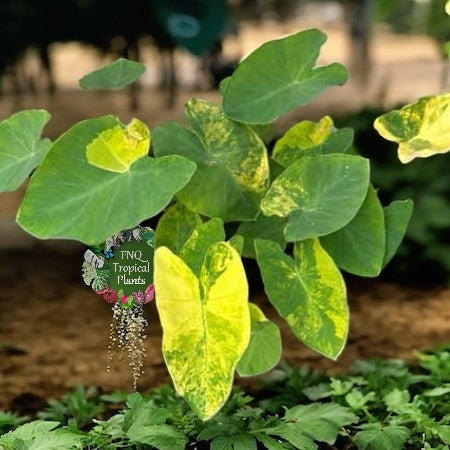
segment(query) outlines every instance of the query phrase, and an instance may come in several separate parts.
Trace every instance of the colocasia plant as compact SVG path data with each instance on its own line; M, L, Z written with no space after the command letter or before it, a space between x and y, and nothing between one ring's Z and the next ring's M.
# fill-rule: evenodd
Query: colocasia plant
M287 112L311 101L330 86L341 85L347 81L347 70L340 63L314 66L326 36L313 28L263 45L241 62L234 73L221 83L222 105L194 98L186 104L185 112L188 126L170 120L151 132L138 118L125 125L115 116L94 117L76 124L53 142L40 136L51 116L44 110L21 111L0 123L0 189L7 192L17 188L33 173L17 216L18 225L40 239L57 238L75 239L94 247L122 229L130 229L161 212L155 235L154 280L156 303L163 330L163 354L175 387L201 419L206 420L217 413L230 395L234 373L247 377L265 372L276 366L281 354L280 331L250 299L242 258L255 258L270 302L301 342L329 358L337 359L345 344L350 320L341 270L361 276L376 277L394 254L401 241L413 208L411 200L397 201L383 207L370 180L370 161L350 151L354 132L349 128L336 129L328 116L318 122L300 121L278 139L270 154L261 136L262 124L270 124ZM429 119L425 130L420 124L429 114L430 101L424 100L416 106L421 114L392 113L379 120L378 126L385 136L399 140L404 161L421 152L436 131ZM83 89L118 89L138 79L145 67L127 60L119 60L79 80Z

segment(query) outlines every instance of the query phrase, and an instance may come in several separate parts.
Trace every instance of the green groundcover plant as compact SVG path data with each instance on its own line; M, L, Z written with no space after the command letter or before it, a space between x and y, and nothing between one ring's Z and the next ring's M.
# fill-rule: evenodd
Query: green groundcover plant
M402 239L413 208L410 200L395 201L383 208L370 181L370 161L350 152L353 136L351 128L336 129L328 115L316 123L304 120L286 131L269 154L262 138L265 128L291 109L308 103L330 86L344 84L348 73L340 63L314 66L327 36L315 28L264 44L241 62L234 74L221 82L222 106L196 98L187 102L185 112L188 126L170 120L151 131L138 118L125 125L115 116L94 117L76 124L52 142L40 136L51 115L43 110L21 111L0 123L0 191L12 191L32 174L16 222L35 237L72 239L97 246L115 232L132 227L159 214L155 239L154 278L156 303L163 330L163 354L177 393L183 397L201 420L209 419L219 412L231 393L234 372L246 377L272 370L281 357L281 340L279 330L250 299L242 257L256 259L269 300L300 341L328 358L337 359L345 344L349 323L346 290L341 270L361 276L376 277L393 256ZM425 99L382 117L375 124L381 134L400 143L399 155L403 161L448 150L449 95ZM83 89L118 89L137 79L145 69L140 64L122 59L79 80ZM331 427L336 430L350 419L345 413L341 421ZM39 425L43 433L55 426L46 422ZM142 401L137 394L132 402Z
M424 449L449 450L450 439L450 346L427 352L416 353L420 366L414 366L402 360L375 359L370 361L358 361L351 367L349 375L327 376L321 372L282 365L251 392L236 387L222 409L215 417L205 422L199 419L186 402L179 397L171 386L163 386L147 394L116 392L104 395L95 387L84 388L78 387L59 400L50 400L45 410L38 413L36 420L28 422L28 418L0 412L0 450L105 449L149 449L172 450L195 449L238 450L267 449L271 450L290 449L314 450L318 449L381 450Z

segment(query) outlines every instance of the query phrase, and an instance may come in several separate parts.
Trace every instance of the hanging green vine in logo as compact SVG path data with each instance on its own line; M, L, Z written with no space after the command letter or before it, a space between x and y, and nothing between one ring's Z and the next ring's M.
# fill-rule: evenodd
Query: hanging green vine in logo
M138 227L132 230L124 230L111 236L101 247L91 247L85 251L82 269L84 282L92 287L95 292L102 297L106 303L112 304L113 318L110 335L110 360L116 350L121 360L126 355L132 371L133 381L136 390L138 378L141 374L146 353L144 344L147 321L143 314L143 306L153 300L154 294L153 276L154 236L153 230L147 227Z

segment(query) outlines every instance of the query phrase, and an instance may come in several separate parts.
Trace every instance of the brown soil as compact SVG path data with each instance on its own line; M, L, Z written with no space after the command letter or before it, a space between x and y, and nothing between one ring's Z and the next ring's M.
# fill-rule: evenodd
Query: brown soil
M110 307L82 283L81 270L83 248L76 244L40 243L23 233L14 223L14 216L25 187L16 192L0 195L0 410L13 406L18 410L25 402L26 412L42 406L43 399L61 395L76 384L97 385L106 390L121 389L132 390L132 381L126 362L114 361L110 374L106 372L108 339L111 314ZM351 281L349 292L351 324L347 347L337 362L327 360L299 343L269 306L263 295L257 299L282 328L284 345L284 358L294 364L305 364L334 371L344 370L357 359L379 356L413 358L413 349L424 349L450 341L450 289L437 289L421 291L376 281ZM371 76L373 83L362 88L350 80L348 87L331 89L311 106L288 116L285 122L293 122L300 117L316 119L326 114L335 115L344 110L355 109L364 104L383 101L390 104L437 92L440 69L440 63L432 43L423 37L396 38L382 33L373 52L375 68ZM125 123L134 115L154 126L169 118L182 120L184 100L195 95L218 102L218 92L181 92L174 109L168 111L162 95L147 87L141 97L141 108L133 114L128 110L128 98L126 94L83 93L74 89L75 79L92 69L91 65L98 62L91 53L85 60L79 56L79 48L71 46L55 47L58 82L66 89L53 96L4 96L0 101L0 119L19 109L38 107L47 108L54 117L45 131L52 139L79 119L115 112ZM161 332L155 307L151 304L147 309L147 316L150 323L144 374L139 382L139 389L147 389L169 380L161 353ZM242 55L253 46L269 38L300 29L302 25L297 23L276 31L271 28L243 28L240 44L225 46L231 56L238 50ZM334 60L346 61L346 55L340 57L345 46L342 30L331 27L322 62Z
M0 255L0 277L2 281L2 300L0 304L0 356L0 410L12 406L20 407L17 398L25 393L32 394L25 397L28 409L30 399L53 397L60 395L76 384L97 385L106 390L120 389L132 390L132 381L126 362L114 360L111 372L106 372L108 357L107 350L111 309L92 290L84 285L81 278L82 247L76 246L70 250L60 251L46 247L18 250L3 250ZM440 289L421 291L379 282L359 282L350 282L349 299L351 314L351 326L347 346L337 362L330 361L303 346L276 315L262 295L257 299L272 319L282 327L284 346L284 358L291 363L327 369L333 372L342 370L358 359L380 356L413 358L413 349L424 349L450 341L450 290ZM146 343L145 373L139 383L139 390L146 390L169 380L161 352L161 332L155 307L152 303L146 309L149 326L149 337Z

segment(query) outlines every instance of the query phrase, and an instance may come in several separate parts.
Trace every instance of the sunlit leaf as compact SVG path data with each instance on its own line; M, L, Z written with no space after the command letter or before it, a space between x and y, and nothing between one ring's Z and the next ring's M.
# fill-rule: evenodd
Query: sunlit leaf
M403 201L394 201L388 206L384 208L385 222L385 232L386 236L385 253L383 260L383 268L387 265L396 252L406 232L408 224L413 212L413 202L410 200L405 200Z
M282 349L281 335L278 326L266 318L264 314L256 304L249 303L251 319L251 334L249 344L237 367L237 372L243 377L256 375L264 373L272 369L279 361L281 357Z
M450 94L444 94L427 97L423 97L416 102L405 106L399 110L392 111L377 118L373 127L385 138L399 144L398 151L398 156L401 162L407 163L417 157L425 157L450 151Z
M80 87L87 90L118 90L130 84L138 79L143 74L146 69L144 65L138 62L120 58L112 63L88 74L79 80Z
M353 439L359 450L400 450L404 449L404 445L411 432L409 429L403 426L390 425L384 426L379 423L368 423L360 426L361 430L356 433Z
M153 131L153 150L155 155L160 156L177 154L188 158L197 164L197 171L184 189L178 193L177 198L191 210L210 217L220 217L225 221L254 219L259 214L259 203L268 186L269 175L267 151L261 140L250 127L235 122L226 117L220 107L199 99L191 99L186 106L186 115L192 129L188 129L175 122L167 122Z
M178 254L181 248L187 239L191 234L197 225L201 224L202 220L198 214L191 211L179 202L177 202L169 208L167 210L159 220L155 233L155 247L166 246L175 253Z
M358 417L352 413L346 408L336 403L320 404L322 403L313 403L306 405L298 405L286 410L285 416L281 418L282 424L273 427L264 429L265 433L279 436L285 439L297 449L308 450L317 450L318 446L314 442L324 442L330 445L334 444L342 427L354 423L358 421Z
M147 157L141 158L133 164L127 173L115 173L100 169L88 163L85 152L86 147L100 132L118 126L118 120L110 115L88 120L78 123L60 137L53 145L47 157L34 174L18 212L17 221L28 232L40 238L61 238L76 239L93 246L104 241L115 232L134 227L142 221L158 213L169 203L173 195L186 184L195 170L195 164L179 156L172 156L158 159Z
M383 208L378 198L376 190L370 186L366 197L361 207L356 215L346 226L331 234L321 237L320 241L324 248L330 255L338 266L340 268L350 273L362 276L374 277L378 275L382 269L385 252L385 229Z
M344 280L330 256L324 251L317 239L312 239L294 243L294 259L284 253L278 245L272 241L257 239L255 243L258 264L261 271L265 289L270 301L289 325L296 336L309 347L330 358L336 359L342 351L347 337L349 318Z
M41 139L41 134L45 125L50 119L50 114L44 110L28 110L15 113L8 118L0 122L0 192L7 191L12 191L18 188L30 174L41 162L49 149L51 144L48 139Z
M302 158L288 167L272 184L261 203L261 209L265 215L270 216L288 217L284 233L286 240L292 242L329 234L343 227L355 216L362 204L366 195L369 183L369 165L366 159L356 156L335 154Z
M137 119L133 119L127 127L119 125L103 131L90 142L86 148L86 156L89 163L97 167L114 172L122 173L128 171L133 163L137 160L147 155L150 144L150 132L146 124Z
M317 29L310 29L280 39L267 42L253 52L241 62L229 80L222 86L224 99L223 103L225 113L235 120L251 123L264 123L271 122L278 117L296 107L310 102L329 86L345 84L347 77L347 69L340 64L334 63L326 66L314 67L319 55L320 48L326 40L326 35Z
M198 278L183 260L165 247L159 247L155 253L155 271L154 276L156 296L156 303L163 329L163 351L165 360L177 392L184 397L194 411L203 421L216 414L228 397L232 386L234 370L248 345L250 337L250 317L248 305L248 287L243 266L239 255L229 244L223 242L212 245L207 251Z
M334 153L343 153L348 149L352 142L354 133L352 129L344 128L336 131L331 117L325 116L317 123L305 120L300 122L289 129L275 144L272 155L273 159L286 168L295 161L305 156Z

